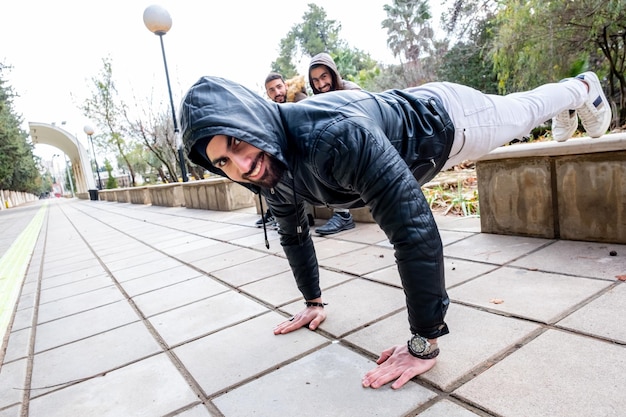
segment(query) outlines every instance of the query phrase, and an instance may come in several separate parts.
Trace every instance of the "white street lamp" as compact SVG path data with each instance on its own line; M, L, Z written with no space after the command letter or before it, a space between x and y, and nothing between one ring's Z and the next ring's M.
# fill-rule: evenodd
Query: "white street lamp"
M182 178L184 183L188 181L182 144L173 101L171 89L168 69L163 40L163 36L168 32L172 25L172 19L166 9L158 5L151 5L144 10L143 19L145 26L153 33L159 36L164 65L172 115L175 136L178 149L178 153Z

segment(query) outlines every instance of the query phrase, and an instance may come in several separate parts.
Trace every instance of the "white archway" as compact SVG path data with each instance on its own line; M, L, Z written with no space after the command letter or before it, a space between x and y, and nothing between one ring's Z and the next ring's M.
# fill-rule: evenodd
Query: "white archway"
M64 130L52 124L33 122L29 122L30 134L33 144L45 144L53 146L64 152L70 160L74 177L76 180L75 188L77 193L88 193L88 190L96 188L95 180L88 153L75 136Z

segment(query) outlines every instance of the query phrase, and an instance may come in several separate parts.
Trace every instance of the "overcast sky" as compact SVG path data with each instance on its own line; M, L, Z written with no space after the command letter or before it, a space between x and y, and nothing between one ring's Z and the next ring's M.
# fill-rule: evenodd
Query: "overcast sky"
M1 3L0 14L3 18L0 27L0 61L13 68L4 72L4 77L19 96L14 101L15 111L23 116L26 130L28 122L57 123L66 122L64 128L85 143L84 124L95 124L84 118L78 108L90 94L93 79L101 71L103 58L111 58L114 80L125 102L145 101L153 95L156 102L169 103L163 63L158 37L147 30L143 22L143 12L149 5L158 4L166 8L173 19L172 29L163 37L175 105L179 102L186 90L202 75L215 75L232 79L260 93L264 92L263 81L278 53L279 43L293 25L301 22L308 3L315 3L327 12L327 17L341 23L340 36L352 47L367 51L374 59L387 63L397 62L386 46L387 35L380 23L387 17L382 6L391 0L208 0L200 1L178 0L147 1L129 0L8 0ZM441 0L432 0L430 9L437 9Z

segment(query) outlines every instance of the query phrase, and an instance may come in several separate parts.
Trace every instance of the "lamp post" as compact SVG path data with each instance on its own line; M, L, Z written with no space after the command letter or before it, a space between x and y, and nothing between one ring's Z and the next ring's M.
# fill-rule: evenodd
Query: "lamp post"
M102 189L102 184L98 165L95 150L93 143L92 135L94 134L94 129L89 125L85 125L84 128L84 132L88 135L90 140L96 168L98 179L97 189L100 190Z
M178 152L181 174L183 182L188 181L181 139L174 106L171 89L168 69L163 41L163 37L170 29L172 25L172 20L166 9L158 5L151 5L144 10L143 19L145 26L153 33L159 37L163 59L168 90L173 121L174 131Z

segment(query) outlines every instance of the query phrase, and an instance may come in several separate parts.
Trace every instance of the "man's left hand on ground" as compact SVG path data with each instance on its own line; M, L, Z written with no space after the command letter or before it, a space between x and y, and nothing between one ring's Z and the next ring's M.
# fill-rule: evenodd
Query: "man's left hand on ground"
M300 328L308 325L310 330L316 330L319 325L326 319L326 313L323 307L308 307L297 314L290 319L281 323L274 328L274 334L276 335L289 333Z
M397 345L383 351L377 362L379 366L365 374L362 383L364 387L378 388L396 379L391 388L396 389L400 388L414 377L423 373L431 369L436 363L436 359L420 359L413 356L409 353L407 345Z

